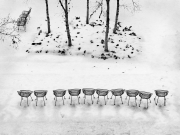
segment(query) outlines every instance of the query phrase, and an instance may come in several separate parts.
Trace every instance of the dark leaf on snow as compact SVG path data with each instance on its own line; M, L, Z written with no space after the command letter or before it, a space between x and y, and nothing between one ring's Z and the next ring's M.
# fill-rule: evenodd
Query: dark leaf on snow
M136 33L133 32L128 35L135 36L136 36Z
M104 40L102 38L101 43L104 44Z

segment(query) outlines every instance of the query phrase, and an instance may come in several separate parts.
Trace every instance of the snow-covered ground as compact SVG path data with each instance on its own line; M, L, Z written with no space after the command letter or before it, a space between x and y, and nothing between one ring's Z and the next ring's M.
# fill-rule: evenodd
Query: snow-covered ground
M82 135L86 134L97 135L180 135L180 97L179 85L180 75L179 66L180 62L179 55L180 48L179 45L180 41L179 24L179 8L180 3L178 0L158 1L150 1L146 0L140 1L143 10L133 15L126 11L121 9L119 18L123 26L132 26L132 30L142 39L135 42L142 52L129 59L109 59L105 60L79 55L71 55L63 56L51 53L26 53L27 49L32 50L40 46L33 46L31 45L35 40L39 42L41 36L37 37L38 32L37 27L41 27L44 32L46 30L45 15L45 4L44 0L35 1L17 0L2 0L0 7L0 12L4 11L0 16L2 17L10 13L12 17L17 18L22 11L32 7L31 18L27 26L27 32L20 31L22 41L19 45L19 48L16 50L6 42L1 42L0 49L0 130L0 134L17 135L33 135L31 134L44 135L75 135L73 134ZM56 107L54 101L53 90L59 88L63 89L76 88L85 88L87 87L112 89L116 88L135 89L152 92L153 94L149 108L146 110L146 101L142 101L141 107L136 107L132 98L129 106L127 105L126 94L123 95L123 106L117 97L117 105L113 105L114 99L107 99L107 105L105 105L102 96L100 99L100 104L96 104L91 105L90 97L88 97L84 106L83 94L81 94L80 105L77 103L77 99L73 97L73 105L70 105L69 95L67 93L64 106L60 98ZM34 101L29 101L30 106L28 108L24 99L21 107L19 104L21 99L16 92L21 89L27 89L32 90L43 89L48 90L46 106L43 106L43 101L39 100L37 108ZM50 12L52 28L54 34L58 32L57 26L63 26L60 7L56 7L57 0L53 0L50 2ZM72 20L76 16L85 17L85 0L77 0L72 2L73 7L70 15ZM165 89L169 90L166 106L163 106L163 99L160 98L158 106L155 105L154 100L154 89ZM113 23L115 12L115 1L111 1L111 23ZM87 43L91 39L89 36L81 35L85 38L81 42ZM61 32L62 40L66 37L66 33ZM131 38L127 38L126 42L132 42ZM83 34L89 35L90 30ZM78 45L79 38L74 44ZM95 102L97 101L97 95L95 95ZM76 32L71 28L72 33ZM96 37L103 37L102 34ZM33 100L36 97L32 94ZM111 93L109 93L108 97L111 97ZM138 96L138 105L140 98Z

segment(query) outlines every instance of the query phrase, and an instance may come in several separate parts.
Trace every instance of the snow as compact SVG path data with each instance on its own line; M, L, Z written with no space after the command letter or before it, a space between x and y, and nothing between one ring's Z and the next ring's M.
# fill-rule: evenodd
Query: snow
M0 113L0 134L17 135L28 135L37 134L50 135L95 134L100 135L104 134L133 135L180 135L180 115L179 82L180 78L179 65L179 42L180 36L178 28L179 10L178 5L180 4L178 0L158 1L140 1L143 10L133 15L128 12L121 9L120 17L123 27L128 26L132 26L132 30L142 39L136 41L137 47L140 47L141 52L132 58L118 59L102 59L92 58L87 55L83 56L76 48L81 47L91 50L90 44L89 40L96 38L103 38L102 33L97 36L93 35L96 30L102 30L102 28L87 26L83 26L83 29L78 29L74 30L70 28L75 37L78 30L83 38L78 38L73 42L74 44L72 51L74 55L59 55L56 53L27 53L26 49L35 50L39 48L45 48L45 42L51 39L46 37L41 46L35 46L31 45L34 41L38 42L44 37L46 29L45 14L45 2L42 0L38 1L12 0L3 0L0 7L0 11L5 11L0 15L3 17L10 13L12 17L17 18L22 11L32 7L31 19L27 25L27 32L20 31L22 41L17 50L10 46L9 42L1 42L0 51ZM73 96L73 105L70 105L69 95L67 93L64 106L60 97L55 107L54 105L53 89L88 88L98 88L113 89L117 88L132 89L136 89L153 93L148 109L146 109L146 101L142 100L141 107L136 107L133 97L130 101L130 106L127 105L126 94L122 95L124 104L123 105L118 97L116 101L117 105L113 105L114 99L107 99L107 105L104 105L104 99L100 96L100 103L96 105L97 99L97 95L95 95L94 104L91 105L90 97L86 98L85 106L82 92L79 105L77 98ZM57 40L58 43L50 41L48 50L52 51L59 42L63 42L65 47L66 34L64 32L64 26L60 7L56 7L57 0L55 0L50 3L50 13L53 36L61 35L61 40ZM43 100L39 99L37 108L34 101L29 100L29 106L26 105L26 99L22 101L22 106L19 105L20 98L16 91L26 89L32 90L43 89L48 90L46 106L43 106ZM72 23L76 24L74 17L79 15L83 21L85 17L85 1L76 0L77 2L72 1L73 5L71 16ZM154 104L155 89L165 89L169 90L166 106L163 106L163 98L160 98L158 106ZM114 1L111 2L111 26L113 26L114 14ZM103 50L97 50L96 44L100 40L94 40L94 47L97 55ZM37 27L41 27L43 33L38 37L38 31ZM124 40L135 43L130 37ZM108 94L109 98L111 97L111 93ZM137 102L139 105L139 96ZM113 40L117 40L116 36ZM35 99L34 93L32 96ZM62 29L55 29L58 27Z

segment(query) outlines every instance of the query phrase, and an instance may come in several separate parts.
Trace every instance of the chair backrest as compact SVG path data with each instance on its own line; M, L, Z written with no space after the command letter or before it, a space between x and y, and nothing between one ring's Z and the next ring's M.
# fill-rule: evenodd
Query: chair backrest
M28 16L31 12L31 8L32 10L31 6L28 12Z
M108 94L109 90L105 89L96 89L96 93L100 96L106 96Z
M83 88L82 90L85 95L93 95L95 93L95 89L91 88Z
M149 92L139 91L139 96L144 99L149 99L152 95L153 94Z
M37 97L42 97L46 96L47 92L46 90L36 90L35 92L34 90L34 95Z
M139 91L138 90L130 89L131 90L126 90L126 94L130 97L136 97L139 93Z
M60 89L56 90L53 90L54 95L57 97L62 97L66 94L66 90Z
M81 93L81 89L68 89L69 94L72 96L77 96Z
M119 96L123 95L125 90L121 88L117 89L112 89L111 91L114 96Z
M155 90L155 94L159 97L164 97L168 95L169 91L167 90Z

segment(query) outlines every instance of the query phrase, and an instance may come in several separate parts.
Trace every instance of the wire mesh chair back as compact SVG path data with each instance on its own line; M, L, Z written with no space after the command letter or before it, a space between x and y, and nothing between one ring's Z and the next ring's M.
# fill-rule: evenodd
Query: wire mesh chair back
M37 97L42 97L46 96L47 92L46 90L36 90L35 92L34 90L34 95Z
M68 91L71 96L77 96L81 93L81 89L69 89Z
M126 94L130 97L136 97L139 93L139 91L137 90L126 90Z
M91 88L83 88L82 90L85 95L93 95L95 93L95 89Z
M139 91L139 96L143 99L149 99L152 95L152 93L141 91Z
M109 90L105 89L97 89L96 92L98 95L99 96L106 96L108 94Z
M155 90L155 94L159 97L164 97L168 95L168 90Z
M123 95L125 90L120 88L121 89L112 89L111 91L114 96L119 96Z
M66 94L66 90L60 89L56 90L53 90L54 95L57 97L62 97Z
M23 11L22 14L28 16L30 13L32 8L31 8L27 11Z
M23 97L29 97L32 93L33 92L27 91L17 91L20 96Z

